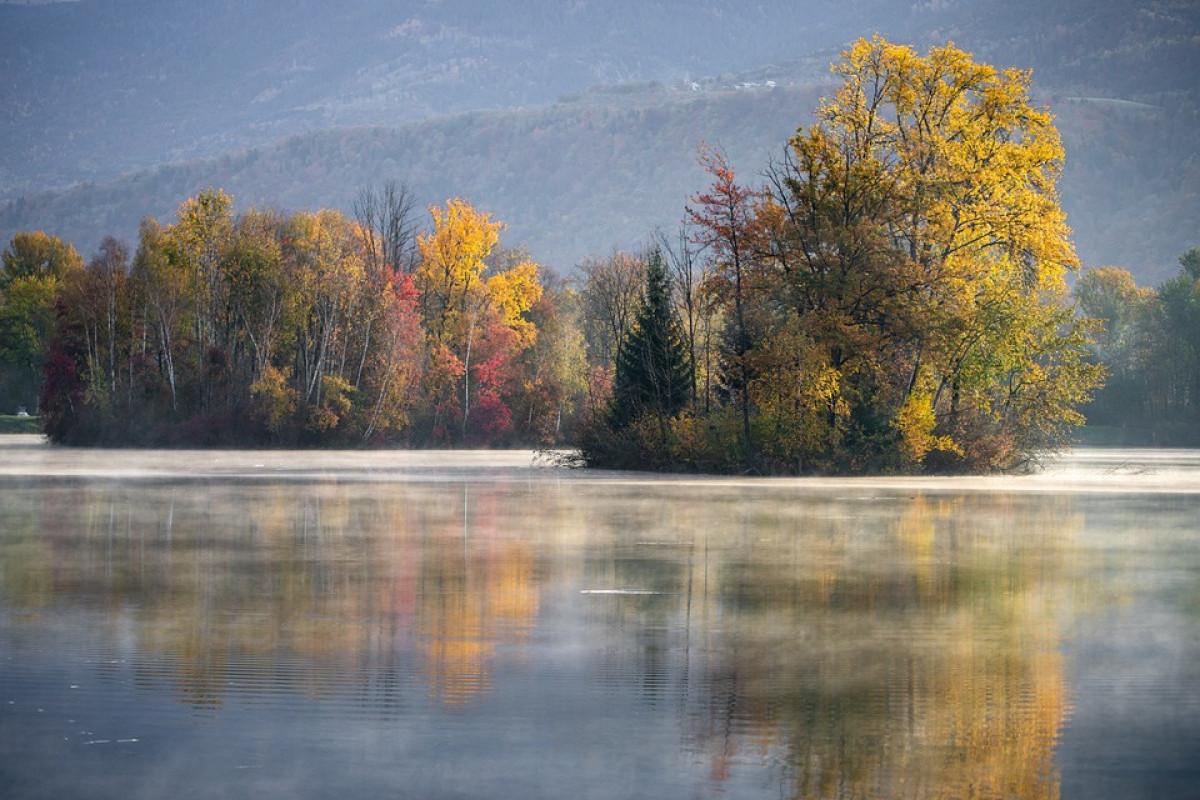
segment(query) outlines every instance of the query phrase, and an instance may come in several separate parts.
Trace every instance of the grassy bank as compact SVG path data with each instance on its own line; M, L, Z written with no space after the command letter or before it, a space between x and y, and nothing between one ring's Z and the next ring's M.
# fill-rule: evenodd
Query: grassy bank
M7 415L0 415L0 434L34 434L41 433L41 421L39 417Z

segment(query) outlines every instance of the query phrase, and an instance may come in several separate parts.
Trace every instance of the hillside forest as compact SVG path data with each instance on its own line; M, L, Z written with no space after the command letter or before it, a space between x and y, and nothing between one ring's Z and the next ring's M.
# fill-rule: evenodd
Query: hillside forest
M417 212L411 190L395 181L359 189L352 212L234 209L233 197L208 188L180 205L172 222L144 219L134 247L110 236L86 263L71 245L43 232L20 232L7 244L0 273L0 403L38 408L52 442L90 445L285 446L578 446L581 461L596 466L772 473L982 471L1028 467L1071 440L1087 417L1126 436L1181 444L1196 425L1200 370L1200 250L1184 254L1180 273L1156 289L1138 288L1129 273L1115 268L1079 271L1057 190L1064 152L1049 112L1030 103L1030 73L981 65L950 45L923 54L876 38L855 43L834 67L839 84L753 185L739 180L720 147L704 146L697 157L710 185L684 203L682 226L638 251L588 258L569 281L501 240L504 224L461 198Z

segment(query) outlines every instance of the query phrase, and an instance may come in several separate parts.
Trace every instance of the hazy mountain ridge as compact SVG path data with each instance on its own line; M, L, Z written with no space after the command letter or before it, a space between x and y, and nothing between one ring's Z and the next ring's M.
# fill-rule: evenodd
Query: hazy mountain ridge
M294 134L362 124L402 124L470 110L544 105L560 95L598 85L653 80L668 82L742 70L838 49L855 37L875 33L922 46L951 39L993 63L1034 68L1048 86L1133 99L1164 91L1193 88L1200 67L1200 5L1182 0L984 0L935 0L902 5L882 0L760 0L744 3L727 0L492 0L358 0L334 5L311 0L220 0L199 4L177 0L81 0L47 5L0 5L0 199L87 180L105 180L135 169L263 145Z
M208 185L221 186L235 196L238 207L276 205L286 208L329 206L350 210L360 187L389 178L406 182L423 203L439 203L450 197L463 196L507 223L504 242L527 244L536 258L565 269L589 253L636 245L658 227L672 229L682 217L687 196L703 186L703 176L695 160L696 149L704 140L723 146L750 181L771 156L778 155L791 132L810 115L820 92L807 87L701 92L670 90L660 85L615 94L597 93L542 109L505 112L474 112L401 127L375 126L313 133L232 155L136 172L112 182L31 195L0 208L0 231L20 230L36 219L57 221L59 234L79 243L83 252L107 232L131 239L143 214L169 219L180 201Z
M0 208L0 235L32 227L47 227L89 253L107 233L132 240L144 214L171 220L178 202L209 185L225 187L241 207L273 205L291 209L330 206L349 211L361 186L390 178L406 182L423 203L439 203L452 196L466 197L508 224L504 242L527 245L537 259L565 270L587 255L636 246L658 228L671 233L681 220L688 197L707 185L694 154L703 140L727 149L744 182L754 183L797 126L808 122L820 96L834 87L785 83L777 69L739 89L721 83L699 91L652 85L590 92L546 108L503 112L476 112L398 127L376 126L313 133L232 155L141 171L111 182L31 195ZM1085 265L1117 264L1132 269L1142 282L1154 283L1176 272L1175 258L1198 240L1200 165L1197 127L1154 108L1064 98L1050 98L1066 143L1068 162L1061 188ZM1152 158L1138 146L1148 143L1174 157Z
M223 0L201 4L170 0L148 5L138 0L86 0L50 6L0 6L0 94L5 112L0 134L0 197L86 180L103 180L137 168L265 144L292 134L349 125L406 123L469 110L546 104L561 94L603 84L715 74L842 43L853 37L865 14L892 28L900 16L883 0L831 5L815 0L737 4L724 0L567 2L393 2L373 0L331 5L311 0Z
M141 10L136 0L83 0L54 6L0 6L0 97L8 116L0 127L0 195L15 199L0 209L0 237L28 227L52 229L88 253L105 233L131 238L142 215L170 217L179 201L207 185L223 186L247 204L349 208L361 184L392 177L407 181L423 201L465 196L511 224L505 241L527 243L537 258L567 268L584 254L631 246L655 227L674 227L689 195L704 185L693 155L700 140L725 146L749 183L797 126L808 120L837 49L854 36L880 32L921 45L952 39L989 63L1033 69L1039 92L1059 118L1068 158L1062 190L1084 263L1126 265L1148 283L1174 273L1177 254L1200 241L1199 5L1179 0L972 3L943 0L900 7L877 0L844 4L761 2L737 6L717 0L649 2L387 2L370 0L332 8L312 0L209 4L202 9L173 0ZM43 41L49 20L75 32ZM80 179L96 182L46 193Z

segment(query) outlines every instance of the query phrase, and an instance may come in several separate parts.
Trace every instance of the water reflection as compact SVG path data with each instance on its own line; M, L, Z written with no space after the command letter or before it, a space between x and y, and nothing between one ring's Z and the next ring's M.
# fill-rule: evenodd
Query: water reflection
M911 497L834 500L810 497L784 504L707 502L698 508L683 501L648 505L639 519L614 518L602 537L614 545L599 562L614 584L655 592L616 598L603 612L602 624L626 631L640 674L659 690L664 675L683 675L687 745L708 760L713 780L725 781L738 762L783 759L790 775L790 797L1058 797L1054 748L1070 706L1058 640L1074 542L1082 521L1067 501L980 495L952 498ZM657 531L658 541L630 542L622 528ZM663 664L669 653L682 654L683 664Z
M417 489L394 496L331 483L305 486L64 486L15 495L20 507L7 509L2 566L7 605L21 616L45 608L106 609L113 629L131 621L139 650L150 659L139 671L139 682L168 682L183 700L198 708L220 709L228 692L315 696L347 680L362 659L392 661L418 654L430 691L452 706L488 691L490 655L498 644L523 640L536 616L538 597L532 582L532 552L529 542L496 535L496 491ZM280 676L278 666L304 659L305 669Z
M497 528L500 499L495 491L478 492L474 503L468 486L448 497L442 508L447 518L425 521L432 536L423 537L420 553L414 632L420 641L424 669L433 693L448 706L460 708L491 689L490 668L497 646L525 641L538 612L539 596L533 581L533 554L529 542L506 536Z
M11 654L0 664L0 734L41 723L24 698L77 715L73 701L105 708L107 692L166 742L190 724L217 724L266 766L307 759L314 774L293 793L318 797L333 788L375 789L396 779L428 796L559 796L630 797L696 796L1057 798L1063 784L1061 745L1079 701L1069 659L1080 643L1065 638L1084 621L1152 597L1178 604L1168 618L1193 636L1177 653L1197 655L1197 547L1187 534L1198 505L1192 497L1136 502L1053 492L975 492L934 484L919 488L857 484L632 481L505 470L448 480L11 480L0 497L0 651ZM56 768L62 751L36 748L37 736L0 745L0 791L7 777ZM1183 532L1166 542L1129 549L1131 517L1116 516L1122 507ZM1132 556L1138 569L1182 569L1178 592L1140 583L1117 562ZM328 741L264 734L285 718L329 733ZM227 762L213 791L238 793L251 785ZM43 672L86 684L87 695L50 685ZM349 759L356 777L318 769ZM1198 741L1196 719L1184 719L1182 741ZM187 712L181 720L157 704L162 696ZM103 762L102 769L140 771L136 764ZM71 729L64 742L94 741ZM333 742L358 741L351 756Z

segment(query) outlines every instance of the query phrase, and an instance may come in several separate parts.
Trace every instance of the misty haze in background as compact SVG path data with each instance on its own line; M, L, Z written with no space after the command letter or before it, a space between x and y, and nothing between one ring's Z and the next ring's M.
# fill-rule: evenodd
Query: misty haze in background
M698 0L694 2L426 0L422 2L275 0L204 3L82 0L60 3L0 3L0 235L6 242L17 229L45 229L71 241L87 256L106 233L132 240L144 214L170 219L178 203L207 185L224 186L241 207L278 204L288 208L350 207L361 185L392 178L406 182L425 203L465 196L508 223L507 244L523 244L541 261L565 271L587 254L637 246L653 229L675 227L689 195L704 186L694 150L705 139L726 149L748 183L831 88L828 65L851 39L876 33L921 48L951 40L986 63L1032 69L1039 98L1055 111L1068 155L1062 194L1085 266L1116 264L1150 284L1176 272L1176 256L1200 241L1200 5L1186 0L1125 0L859 2Z

